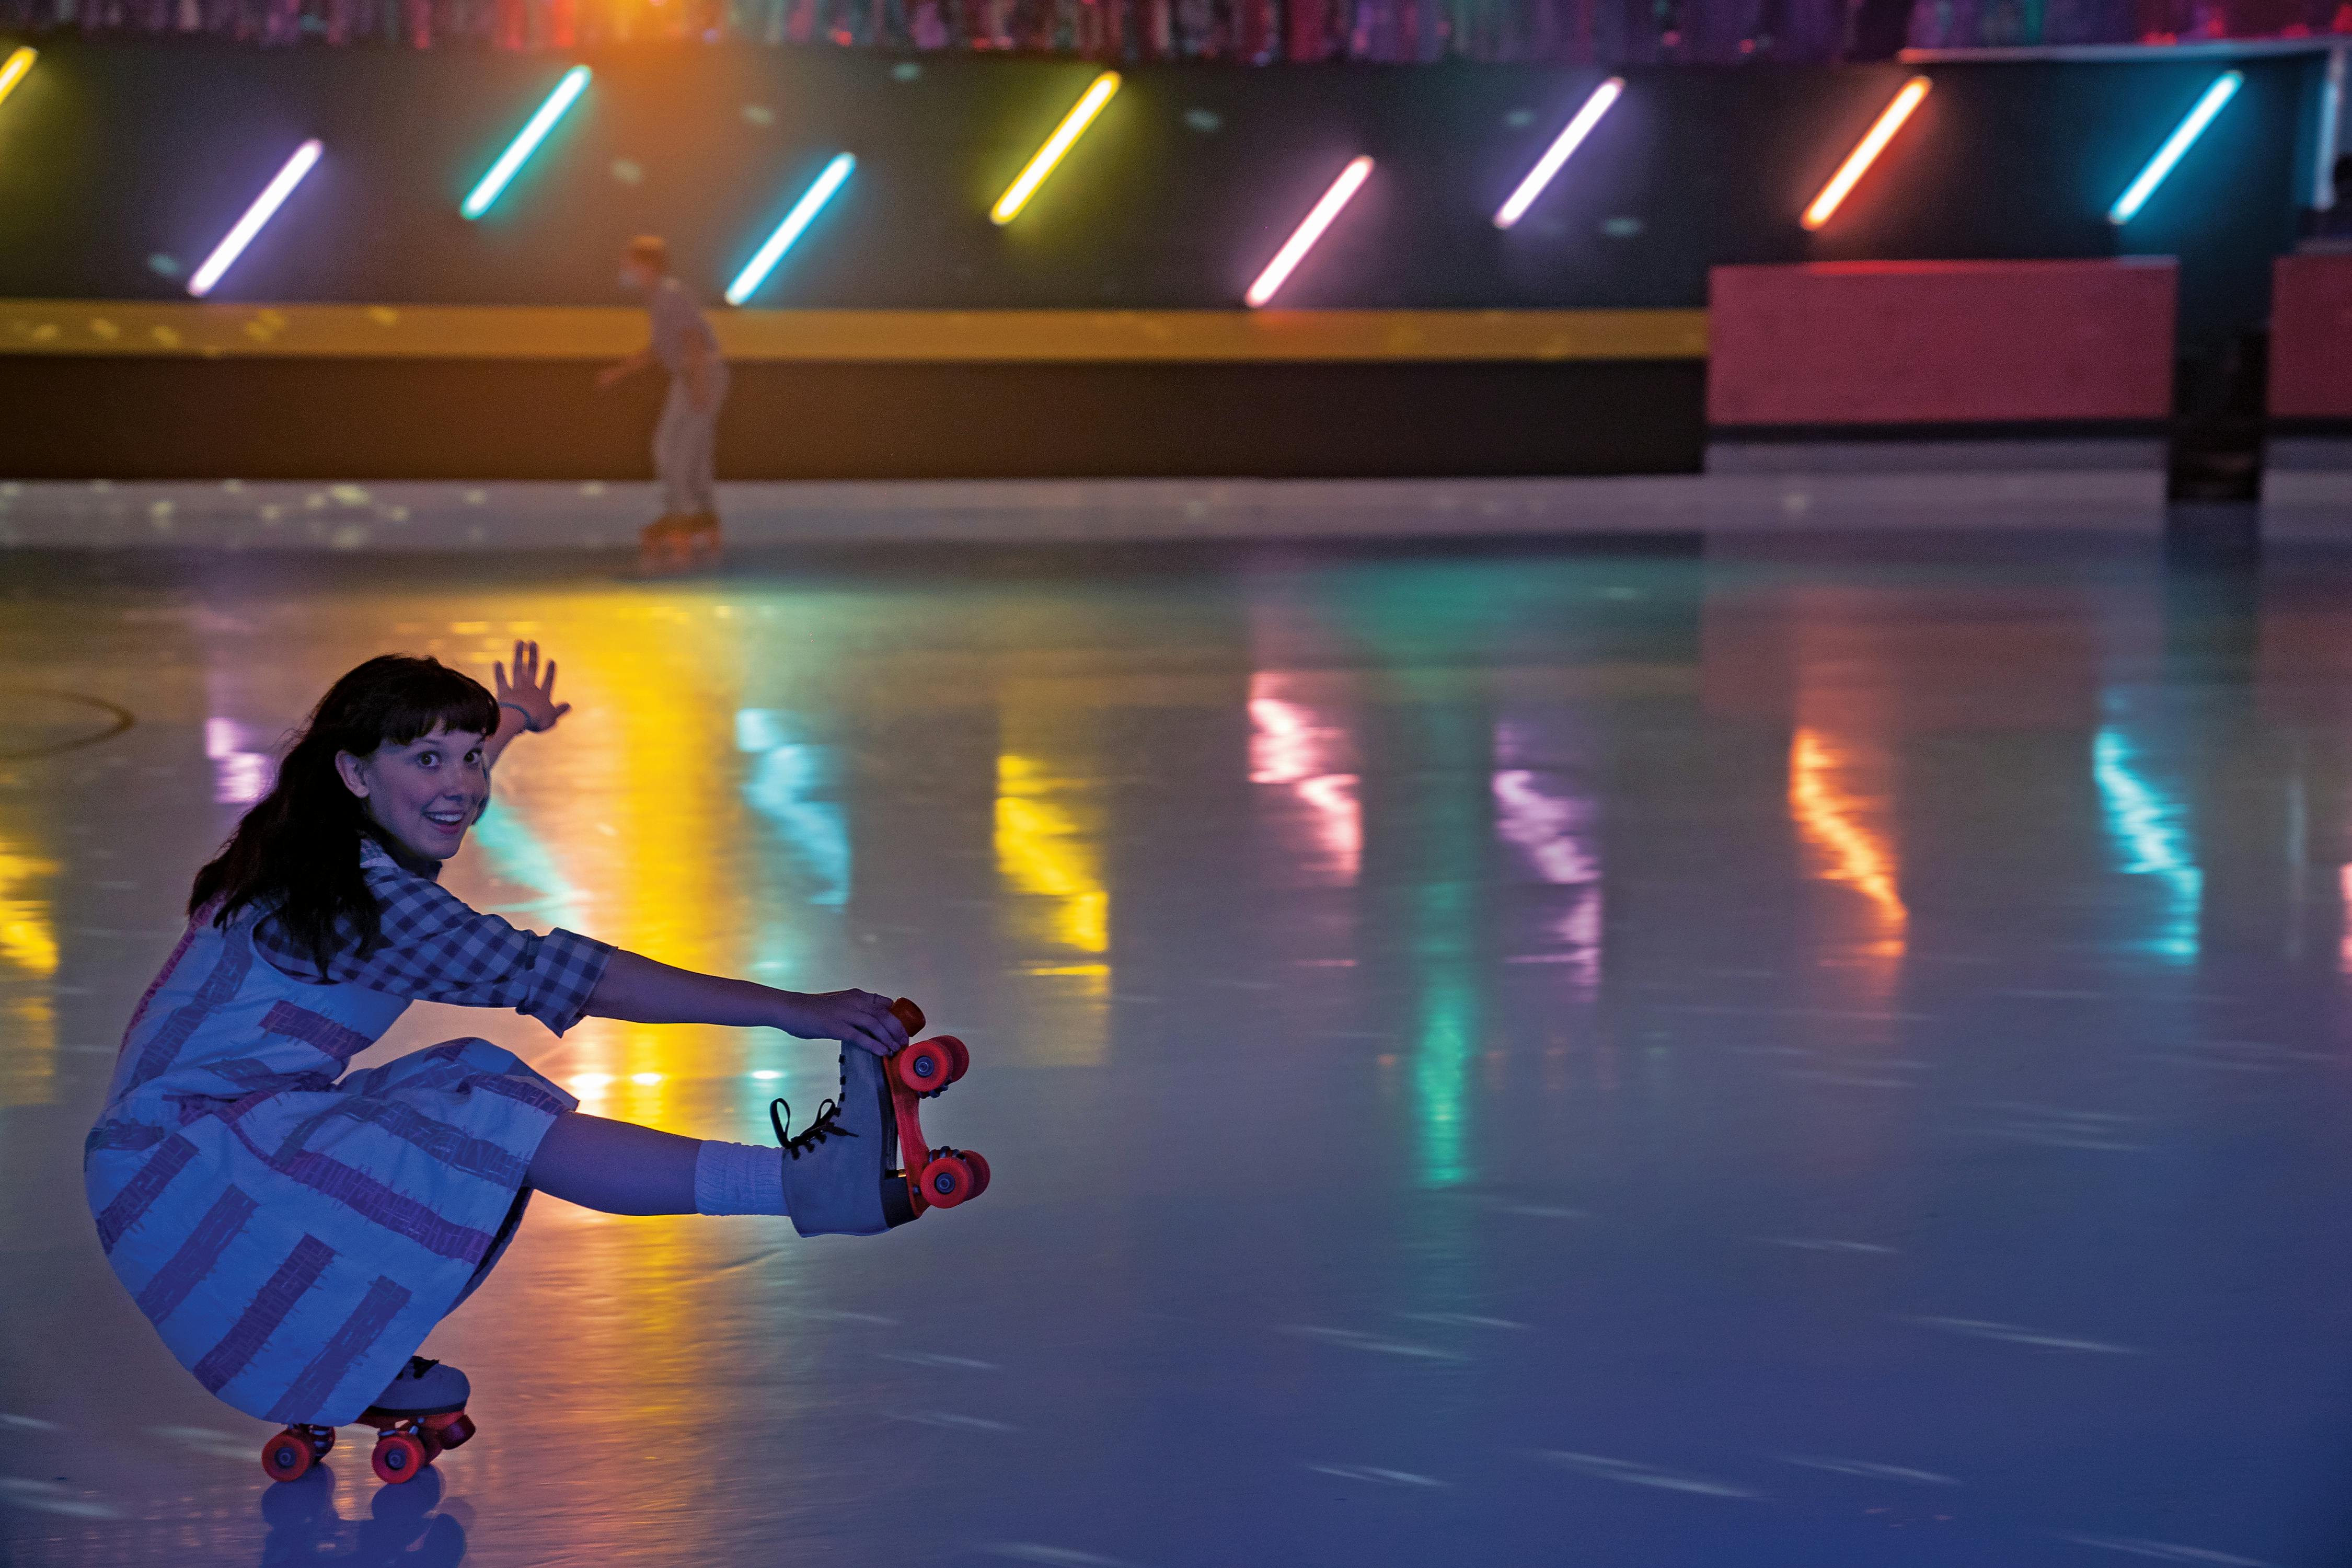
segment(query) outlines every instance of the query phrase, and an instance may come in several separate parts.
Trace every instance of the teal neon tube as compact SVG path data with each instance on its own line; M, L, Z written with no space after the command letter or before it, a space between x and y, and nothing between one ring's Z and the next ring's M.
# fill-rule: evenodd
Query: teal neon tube
M2114 204L2107 215L2110 223L2120 226L2132 219L2243 83L2242 73L2231 69L2216 79L2143 170Z
M589 84L591 72L585 66L576 66L568 70L553 91L460 205L463 216L468 220L478 219L494 203L512 178Z
M726 290L726 302L739 307L761 285L780 260L852 173L856 163L854 155L845 153L834 158Z

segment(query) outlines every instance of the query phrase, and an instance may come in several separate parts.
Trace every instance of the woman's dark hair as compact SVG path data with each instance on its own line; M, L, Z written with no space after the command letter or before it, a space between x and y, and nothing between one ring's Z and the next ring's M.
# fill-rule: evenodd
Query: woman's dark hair
M222 926L248 904L274 910L286 934L312 955L322 974L338 948L355 938L362 955L381 941L380 910L360 868L360 839L367 826L363 803L345 786L335 766L339 752L364 757L384 745L403 746L439 729L488 735L498 727L498 704L480 682L432 658L386 654L366 661L337 680L318 704L279 766L272 790L247 812L218 856L198 871L190 898L191 916L215 904L213 923Z

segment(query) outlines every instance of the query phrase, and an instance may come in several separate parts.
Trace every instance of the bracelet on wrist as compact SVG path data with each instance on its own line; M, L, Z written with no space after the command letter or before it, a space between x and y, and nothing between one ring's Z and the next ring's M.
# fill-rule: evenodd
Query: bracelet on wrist
M502 700L498 704L500 708L512 710L523 718L525 731L534 733L540 732L540 726L533 722L531 716L528 710L514 702Z

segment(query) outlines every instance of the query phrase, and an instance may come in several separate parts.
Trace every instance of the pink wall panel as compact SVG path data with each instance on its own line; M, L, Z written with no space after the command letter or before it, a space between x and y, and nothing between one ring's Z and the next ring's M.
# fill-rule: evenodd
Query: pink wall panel
M2284 257L2275 261L2270 355L2269 413L2282 418L2352 418L2352 254Z
M2171 410L2177 265L2168 258L2089 261L1841 263L1711 269L1708 421L1715 426L1862 425L2163 419Z

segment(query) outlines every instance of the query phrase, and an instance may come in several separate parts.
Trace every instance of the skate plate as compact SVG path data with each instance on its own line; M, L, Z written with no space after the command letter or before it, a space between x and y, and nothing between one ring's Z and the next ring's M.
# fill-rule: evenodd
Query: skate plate
M354 1423L375 1428L379 1435L370 1462L379 1479L388 1485L408 1482L444 1452L467 1442L478 1430L462 1407L432 1412L393 1412L371 1406ZM335 1427L297 1423L281 1430L266 1443L262 1454L263 1471L274 1481L293 1481L305 1475L335 1447Z
M935 1097L966 1075L971 1062L969 1048L954 1036L918 1039L885 1059L885 1081L888 1085L904 1168L886 1174L885 1205L898 1224L899 1187L903 1185L904 1219L919 1217L929 1209L954 1207L985 1192L991 1179L988 1163L976 1152L929 1144L919 1119L921 1100ZM892 1011L911 1036L919 1035L927 1019L919 1005L902 996L892 1004Z

